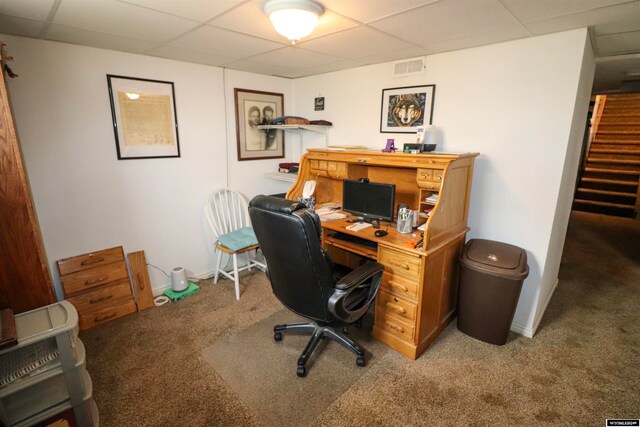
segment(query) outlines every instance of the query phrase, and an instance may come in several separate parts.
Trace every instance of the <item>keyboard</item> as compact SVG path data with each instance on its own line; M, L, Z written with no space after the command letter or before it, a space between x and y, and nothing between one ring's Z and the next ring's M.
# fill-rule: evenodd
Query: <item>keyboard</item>
M345 233L337 232L328 236L337 240L341 240L353 243L375 249L378 247L376 242L365 239Z

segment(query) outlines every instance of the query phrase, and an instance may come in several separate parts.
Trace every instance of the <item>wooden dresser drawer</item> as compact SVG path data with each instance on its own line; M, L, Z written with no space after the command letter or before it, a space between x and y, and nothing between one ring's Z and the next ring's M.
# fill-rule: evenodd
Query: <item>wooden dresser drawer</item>
M115 284L100 287L88 292L82 293L66 299L72 303L80 314L87 313L109 306L113 305L115 301L131 297L131 289L129 281L123 281Z
M124 253L122 247L116 247L78 256L68 258L57 261L58 270L60 275L63 276L80 271L92 269L104 265L120 261L124 262Z
M103 285L129 278L125 263L123 261L104 265L75 273L65 276L61 276L62 285L66 296L70 296L74 294L88 290L97 286Z
M395 315L413 324L415 322L417 310L417 305L397 296L392 295L381 290L376 297L376 311L385 316L390 315Z
M135 312L137 308L132 296L129 299L118 301L117 304L86 313L79 313L80 330L84 330L102 324Z
M417 279L410 278L392 274L387 271L384 271L381 286L384 290L410 298L416 300L418 295L418 283Z
M386 267L385 272L388 268L389 273L394 275L398 274L408 276L419 280L420 272L420 260L419 256L415 256L397 251L384 247L380 247L380 252L378 261Z
M413 342L415 331L414 325L402 320L399 318L394 316L376 312L376 316L375 325L387 332L409 342Z

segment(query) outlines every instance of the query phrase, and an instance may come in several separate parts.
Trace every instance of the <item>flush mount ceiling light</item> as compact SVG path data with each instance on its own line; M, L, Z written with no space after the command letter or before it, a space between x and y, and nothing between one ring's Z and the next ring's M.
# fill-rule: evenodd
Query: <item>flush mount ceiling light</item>
M270 19L276 31L280 34L286 37L294 44L303 37L309 35L314 29L319 17L324 10L321 4L311 0L269 0L264 3L263 9L265 13Z

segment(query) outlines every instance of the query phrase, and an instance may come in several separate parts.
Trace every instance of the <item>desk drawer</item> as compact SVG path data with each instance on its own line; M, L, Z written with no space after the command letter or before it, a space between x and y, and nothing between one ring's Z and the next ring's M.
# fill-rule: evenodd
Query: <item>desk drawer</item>
M384 247L380 247L380 253L378 261L386 267L385 270L394 275L398 274L411 277L412 278L419 279L420 275L420 257L416 255L416 256L389 249Z
M113 305L115 300L124 299L132 296L131 288L129 281L123 281L112 285L96 288L95 290L83 293L73 297L68 298L68 301L71 302L79 313L88 313L88 312Z
M381 290L376 297L376 311L379 312L385 316L389 315L395 315L411 323L415 323L417 308L416 304L410 302L400 297L395 296Z
M415 331L415 326L394 316L376 312L375 326L406 341L413 342Z
M384 290L416 300L418 295L418 284L417 280L403 277L403 276L391 274L385 271L383 275L381 286Z
M80 330L85 330L103 323L106 323L129 314L136 312L136 306L132 296L128 299L125 299L120 301L116 301L114 305L86 313L79 313Z
M60 275L63 276L77 272L87 270L120 261L124 261L124 255L122 247L114 247L116 248L111 248L64 259L57 261L58 270Z
M66 297L98 286L116 282L124 279L128 279L128 273L124 262L118 262L109 264L61 277L61 281Z

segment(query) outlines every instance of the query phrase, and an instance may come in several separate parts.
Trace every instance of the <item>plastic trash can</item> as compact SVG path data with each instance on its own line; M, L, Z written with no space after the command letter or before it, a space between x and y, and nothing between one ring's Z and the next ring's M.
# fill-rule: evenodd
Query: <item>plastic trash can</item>
M501 346L506 343L524 280L529 273L526 251L513 245L484 239L472 239L465 246L460 258L460 273L458 303L458 329L467 335L485 342Z

